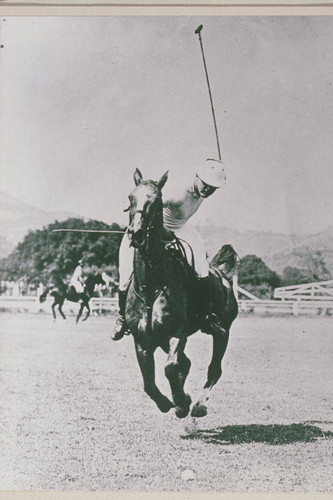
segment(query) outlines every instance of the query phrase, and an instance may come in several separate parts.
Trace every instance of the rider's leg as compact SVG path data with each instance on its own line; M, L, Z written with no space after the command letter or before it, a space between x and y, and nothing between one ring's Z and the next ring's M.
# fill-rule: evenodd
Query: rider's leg
M192 248L194 259L195 270L198 276L199 298L199 305L200 309L199 313L202 320L201 331L205 333L225 335L227 333L219 323L217 316L213 313L212 306L212 298L211 285L209 277L209 265L207 261L206 252L203 240L197 230L193 226L186 225L180 230L176 232L176 235L185 240Z
M116 321L115 331L112 336L112 340L120 340L124 336L127 331L127 327L125 319L125 312L127 289L129 280L133 271L134 248L130 246L130 242L127 233L125 233L120 246L119 255L119 280L118 303L118 317Z
M125 334L126 332L127 334L127 326L125 318L125 312L126 302L127 290L123 291L119 289L118 294L118 317L117 317L115 329L112 335L112 340L117 340L115 341L122 339Z
M211 281L208 275L205 277L198 277L199 297L198 305L199 307L199 313L201 325L201 331L204 333L211 334L226 335L227 333L225 329L221 326L217 317L213 312L212 296L211 285Z

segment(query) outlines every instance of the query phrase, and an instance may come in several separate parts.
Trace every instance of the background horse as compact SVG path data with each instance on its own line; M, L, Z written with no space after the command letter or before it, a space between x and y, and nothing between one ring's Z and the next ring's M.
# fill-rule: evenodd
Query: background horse
M49 294L55 299L51 307L54 320L56 320L56 314L55 309L58 305L58 311L65 320L66 317L62 309L65 300L73 302L80 302L80 308L76 319L76 323L79 321L85 308L87 309L86 315L82 321L87 320L90 314L90 309L89 302L94 293L95 286L99 284L107 284L106 273L100 273L96 274L89 274L85 282L83 293L77 293L73 286L68 286L59 279L56 284L49 287L40 295L39 299L42 304L45 301L48 294Z
M199 300L194 273L177 250L180 246L173 234L166 231L163 225L162 198L162 189L167 179L167 173L157 182L149 180L143 181L141 172L137 169L134 175L136 187L129 197L130 202L128 235L134 248L134 272L128 288L125 314L127 325L134 338L136 353L143 377L145 391L163 413L174 407L177 417L183 418L189 413L191 402L190 396L184 392L184 384L190 369L191 363L184 351L188 336L199 330L201 321L197 314ZM191 415L197 417L207 415L206 403L211 390L222 375L221 362L227 347L230 327L238 312L238 308L231 284L233 276L237 269L238 257L231 245L225 245L220 252L220 269L211 269L210 275L212 295L213 310L227 334L213 337L213 353L208 369L207 380L198 401L192 408ZM173 402L161 393L155 382L154 351L160 346L168 355L165 372L170 384Z

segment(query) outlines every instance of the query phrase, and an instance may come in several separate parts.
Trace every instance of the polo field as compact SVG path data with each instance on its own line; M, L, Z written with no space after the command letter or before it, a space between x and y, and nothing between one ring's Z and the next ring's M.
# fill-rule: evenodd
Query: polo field
M208 403L208 416L201 418L177 418L173 410L163 415L144 392L132 336L127 336L117 343L110 339L116 316L92 316L88 322L75 324L74 317L52 323L51 314L13 313L3 312L1 324L1 460L0 490L105 490L252 492L332 492L331 450L333 433L332 404L330 396L333 342L330 317L275 317L241 316L236 319L231 330L229 345L222 364L223 373ZM205 379L212 348L212 338L200 332L189 338L185 351L193 363L184 388L194 395L198 395ZM159 349L155 353L157 382L165 394L170 394L170 388L163 369L167 355Z

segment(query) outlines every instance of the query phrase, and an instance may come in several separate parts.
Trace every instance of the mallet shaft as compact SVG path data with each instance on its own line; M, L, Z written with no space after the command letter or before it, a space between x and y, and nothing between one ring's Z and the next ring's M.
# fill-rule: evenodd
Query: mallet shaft
M95 233L115 234L123 234L126 232L123 230L97 230L77 229L55 229L51 231L54 232L76 232Z
M201 35L201 31L203 27L201 24L195 31L195 34L198 34L200 43L201 50L204 66L207 83L210 100L213 119L216 137L218 153L218 157L220 161L221 159L221 155L219 141L218 133L215 114L212 97L211 91L208 74L205 58L204 53L202 39Z

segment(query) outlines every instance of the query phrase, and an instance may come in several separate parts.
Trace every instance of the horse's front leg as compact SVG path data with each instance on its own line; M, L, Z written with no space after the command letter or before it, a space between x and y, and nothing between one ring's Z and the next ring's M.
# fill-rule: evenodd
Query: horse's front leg
M78 314L76 318L76 323L78 323L81 317L83 310L84 306L85 306L83 302L80 304L80 308Z
M186 339L180 339L172 336L169 343L169 351L167 361L165 368L165 374L169 381L172 393L173 400L176 406L175 412L177 417L182 418L186 417L189 412L191 401L190 396L184 392L184 384L190 369L191 363L185 354L184 350L186 343Z
M155 380L155 367L154 354L152 348L143 348L136 340L135 342L136 354L142 374L144 383L144 389L147 394L157 405L160 410L164 413L168 412L174 405L167 397L162 394L156 385Z
M207 407L206 405L211 393L212 389L220 378L222 374L222 360L226 350L228 342L229 332L227 336L214 335L213 340L213 352L211 361L208 368L207 380L197 402L193 407L191 412L191 416L196 417L202 417L207 415Z

